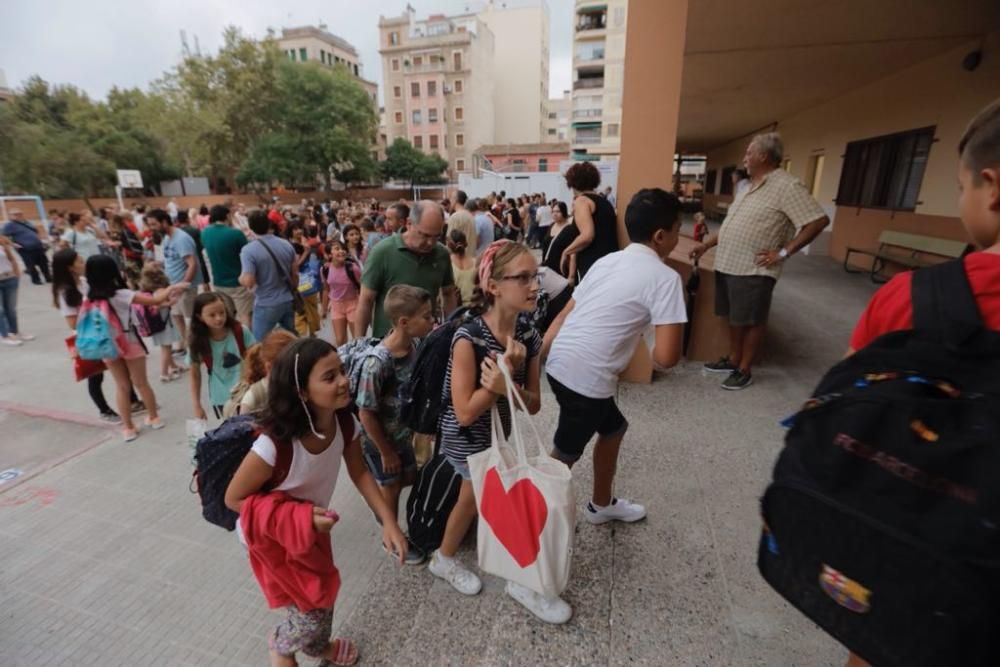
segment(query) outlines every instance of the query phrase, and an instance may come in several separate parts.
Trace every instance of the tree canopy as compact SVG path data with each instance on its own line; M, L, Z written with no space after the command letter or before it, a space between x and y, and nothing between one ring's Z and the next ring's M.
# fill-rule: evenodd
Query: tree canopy
M436 153L428 155L417 149L408 141L402 138L397 138L392 145L387 148L385 161L381 163L381 170L383 178L409 181L411 185L422 184L436 184L444 181L443 173L448 167L448 162Z
M198 174L248 186L282 183L289 186L330 185L333 179L366 180L378 174L371 152L377 125L376 111L367 93L345 67L291 62L278 50L272 38L257 41L241 34L236 28L226 28L222 49L210 56L190 54L146 90L113 88L105 100L93 100L72 85L51 85L36 76L26 81L8 104L0 104L0 186L3 190L34 193L54 198L113 194L116 181L115 168L140 170L148 190L155 190L159 181Z

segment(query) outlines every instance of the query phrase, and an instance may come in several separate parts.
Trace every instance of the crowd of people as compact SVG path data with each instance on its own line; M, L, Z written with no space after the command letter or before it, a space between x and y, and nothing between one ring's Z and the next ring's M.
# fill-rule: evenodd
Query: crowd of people
M51 227L39 230L15 210L0 237L0 338L10 346L32 339L17 328L16 291L22 263L34 282L51 281L53 302L73 330L80 309L94 301L106 301L128 335L117 357L103 360L116 385L115 412L102 395L102 372L88 377L88 390L103 419L121 423L124 441L164 425L147 372L145 337L161 349L160 382L189 375L193 418L207 419L205 393L215 418L255 414L260 433L226 491L226 504L240 514L240 534L270 604L288 607L288 619L269 637L272 665L293 665L299 651L337 665L355 663L359 650L350 640L328 638L339 580L326 537L339 518L329 508L341 462L383 529L383 548L401 563L422 564L464 596L480 593L482 580L455 556L477 513L468 458L491 447L494 407L506 433L514 416L506 392L511 388L530 415L541 409L543 371L560 413L550 455L572 468L593 438L593 490L581 516L593 524L640 521L647 514L643 504L613 494L617 462L629 423L615 401L619 373L627 366L640 336L652 326L651 355L656 368L669 368L680 362L687 303L680 277L665 261L679 241L681 211L678 197L659 189L642 189L628 201L620 228L610 190L599 193L600 173L588 162L566 171L571 203L532 193L515 198L501 192L474 199L459 191L452 201L275 203L252 210L225 204L188 211L166 208L50 214ZM727 373L728 390L748 387L781 264L816 237L829 220L801 184L781 169L781 137L769 132L751 140L745 157L748 185L737 197L720 232L704 237L691 254L696 259L716 245L717 314L730 323L731 352L705 369ZM436 447L462 481L438 548L426 554L399 528L400 495L418 473L414 434L401 417L401 388L409 383L422 341L461 307L468 310L450 339ZM1000 249L1000 112L996 103L972 125L962 145L960 214L976 244L987 250L965 260L979 305L994 330ZM913 326L903 315L909 293L901 276L876 294L850 343L853 351L892 329ZM274 541L257 553L269 517L306 521L306 532L284 536L319 561L273 559ZM543 622L564 623L573 615L568 602L508 581L506 592ZM282 443L291 443L292 457L276 480ZM365 345L355 374L350 345ZM282 577L296 580L300 588L275 584ZM141 409L148 413L141 426L132 417ZM263 490L286 494L269 501ZM50 270L46 246L55 248Z

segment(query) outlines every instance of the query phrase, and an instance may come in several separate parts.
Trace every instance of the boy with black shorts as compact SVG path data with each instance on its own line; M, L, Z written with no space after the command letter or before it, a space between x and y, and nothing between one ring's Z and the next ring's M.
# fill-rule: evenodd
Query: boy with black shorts
M599 524L614 520L632 522L646 517L644 506L611 495L620 445L629 424L614 401L619 375L628 365L641 334L651 325L655 328L655 343L651 355L658 368L671 368L682 356L683 325L687 320L681 277L664 262L678 242L680 205L677 197L661 189L639 190L629 204L624 218L631 244L626 249L607 255L594 264L575 291L572 299L547 332L543 352L551 347L546 366L547 376L561 410L552 455L571 466L578 460L595 432L598 436L593 455L594 469L593 495L583 514L590 523Z

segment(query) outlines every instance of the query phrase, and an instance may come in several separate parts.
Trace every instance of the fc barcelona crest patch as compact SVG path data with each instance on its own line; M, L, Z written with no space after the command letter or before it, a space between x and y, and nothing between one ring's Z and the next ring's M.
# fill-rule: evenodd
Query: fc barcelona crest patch
M867 613L870 609L871 591L861 585L857 582L846 577L840 572L823 563L819 580L820 586L827 595L840 605L855 613Z

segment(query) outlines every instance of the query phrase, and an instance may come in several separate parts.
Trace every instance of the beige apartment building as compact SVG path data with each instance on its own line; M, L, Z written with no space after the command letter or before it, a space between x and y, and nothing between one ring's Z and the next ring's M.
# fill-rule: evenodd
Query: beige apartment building
M281 37L277 41L279 49L287 55L290 60L300 62L317 62L330 66L344 66L355 77L371 98L374 105L378 105L377 94L377 84L364 78L360 57L355 47L342 38L327 31L324 25L282 29Z
M572 109L572 91L566 90L560 98L552 98L548 100L543 139L546 142L563 142L568 140L569 132L569 120Z
M380 53L383 59L383 81L385 88L386 139L389 146L398 138L404 138L426 153L438 153L449 163L449 176L472 169L472 152L479 146L492 143L495 135L493 60L494 38L486 24L475 15L455 16L433 15L423 20L417 20L411 10L401 16L392 18L379 17Z
M478 18L488 26L494 36L493 75L495 94L495 142L499 144L536 143L549 140L544 136L549 94L550 26L547 6L543 0L521 0L521 6L512 6L514 2L503 2L499 9L494 1L490 0L483 10L478 13Z
M617 157L620 151L620 143L627 21L628 17L628 0L575 0L573 55L573 84L570 140L575 160L594 160Z

